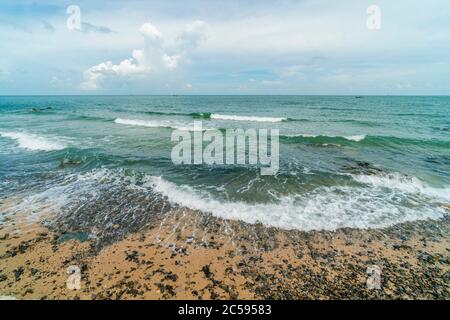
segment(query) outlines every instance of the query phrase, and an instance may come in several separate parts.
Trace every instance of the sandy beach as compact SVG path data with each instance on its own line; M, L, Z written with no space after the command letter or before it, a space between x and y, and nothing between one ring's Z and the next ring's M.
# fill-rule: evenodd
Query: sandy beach
M62 233L53 227L47 229L42 222L31 222L19 213L10 217L0 230L0 295L20 299L399 299L449 299L449 245L448 241L449 219L400 224L386 229L374 230L341 229L333 232L317 231L307 232L282 230L220 219L187 209L175 209L162 216L155 218L138 232L123 235L104 243L100 238L83 239L75 231ZM380 290L367 288L367 268L374 265L381 269L381 286ZM69 266L78 266L81 274L80 290L69 290L66 284Z

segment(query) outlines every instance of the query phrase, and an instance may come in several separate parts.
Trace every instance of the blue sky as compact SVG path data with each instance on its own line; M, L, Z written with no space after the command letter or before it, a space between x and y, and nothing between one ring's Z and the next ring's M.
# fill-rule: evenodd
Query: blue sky
M207 1L202 0L142 1L49 0L45 1L2 0L0 4L0 95L31 94L335 94L450 95L450 4L448 0L410 1L353 0L333 1L312 0L254 1L249 0ZM370 16L366 11L370 5L377 5L381 11L381 30L368 30L366 23ZM80 7L80 28L69 30L66 22L72 16L65 11L71 4Z

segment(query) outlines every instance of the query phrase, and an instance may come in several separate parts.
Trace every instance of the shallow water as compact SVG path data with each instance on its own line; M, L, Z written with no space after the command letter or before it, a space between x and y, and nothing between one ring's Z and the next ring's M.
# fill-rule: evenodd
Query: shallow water
M418 219L439 219L448 212L442 205L450 203L450 97L384 97L302 96L43 96L39 97L0 97L0 195L4 197L21 195L24 200L3 215L20 210L58 210L68 215L79 211L94 199L104 204L86 210L86 216L118 211L123 213L122 222L136 217L134 213L147 214L145 203L135 192L120 192L116 190L139 189L139 194L157 196L171 203L211 213L219 217L237 219L252 223L259 221L271 226L303 230L322 229L333 230L340 227L375 228ZM173 129L190 130L195 120L202 120L204 129L251 128L278 128L280 132L280 169L276 176L261 176L258 166L240 165L174 165L169 157L174 144L170 139Z

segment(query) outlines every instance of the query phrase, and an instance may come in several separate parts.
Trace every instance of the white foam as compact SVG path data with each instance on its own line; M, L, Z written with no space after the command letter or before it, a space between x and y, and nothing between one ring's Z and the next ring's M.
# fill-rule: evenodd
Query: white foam
M134 126L138 126L156 128L169 128L176 129L184 131L200 131L200 128L194 128L194 125L190 125L183 122L176 121L162 120L151 120L129 119L117 118L114 122L118 124ZM201 129L205 131L205 128Z
M323 135L305 134L287 134L286 137L295 137L314 138L320 137L337 138L341 138L352 141L359 142L365 139L366 137L366 135L353 135L349 136L329 135Z
M318 137L318 135L308 134L287 134L283 136L288 137L296 137L313 138Z
M221 120L240 121L244 121L265 122L280 122L288 120L286 119L288 118L276 117L270 117L250 116L226 115L218 114L213 113L210 117L212 119Z
M260 222L266 225L285 229L314 230L334 230L345 227L366 229L387 227L397 223L431 218L436 219L442 218L445 209L424 205L420 205L414 208L402 206L401 202L412 198L400 192L392 192L387 194L382 190L375 190L366 188L348 187L324 187L318 188L304 196L289 196L280 198L278 203L258 203L254 204L242 202L228 202L215 199L206 193L195 190L188 186L178 186L159 177L154 177L149 180L152 187L157 191L168 197L169 201L189 208L211 213L219 218L240 220L250 223Z
M395 189L410 194L422 194L434 198L441 199L445 201L450 201L450 188L437 188L427 185L422 181L415 177L400 174L400 173L395 172L393 173L378 175L351 175L355 180L361 183L368 184L376 188L382 188Z
M358 142L364 140L366 137L366 135L355 135L351 136L343 136L343 138L349 140Z
M16 140L20 148L36 151L50 151L61 150L67 147L64 143L53 138L49 138L28 133L22 132L0 132L1 136L15 140Z
M100 169L83 174L73 174L69 175L43 192L25 197L21 202L10 209L8 213L32 211L39 215L43 212L58 212L72 202L88 201L86 195L94 197L101 193L100 186L106 190L114 185L132 190L136 188L146 191L151 189L167 197L171 203L208 213L220 218L238 220L253 224L259 222L265 225L284 229L313 230L334 230L347 227L364 229L371 228L382 228L409 221L442 218L446 213L446 209L440 206L445 201L449 201L449 190L429 187L419 180L383 178L378 179L373 176L353 176L370 186L346 186L320 187L302 195L276 196L276 202L268 203L250 203L242 201L227 201L216 198L206 190L197 190L187 185L177 185L161 177L149 176L144 177L144 184L138 183L135 176L124 175L123 171Z
M70 203L74 199L80 200L84 198L85 194L94 195L98 192L98 183L107 183L111 184L116 183L123 178L115 172L105 169L99 169L83 174L76 173L67 175L55 182L50 186L39 192L31 194L27 194L23 197L19 197L6 208L3 208L5 215L12 215L18 213L27 213L27 219L30 221L38 221L43 216L60 212L62 208ZM133 181L128 182L132 185Z

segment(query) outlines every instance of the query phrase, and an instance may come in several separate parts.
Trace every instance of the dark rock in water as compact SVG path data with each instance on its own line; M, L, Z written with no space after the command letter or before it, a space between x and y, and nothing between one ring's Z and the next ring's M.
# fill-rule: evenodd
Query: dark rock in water
M67 159L62 159L64 160L61 160L59 165L58 167L59 169L63 169L68 166L77 166L81 164L82 162L83 161Z
M359 161L357 163L345 165L341 168L345 171L353 173L361 173L369 175L374 175L378 174L383 173L383 170L374 166L367 162L363 162Z
M40 112L49 110L53 110L53 108L51 107L47 107L45 108L32 108L31 111L34 112Z

